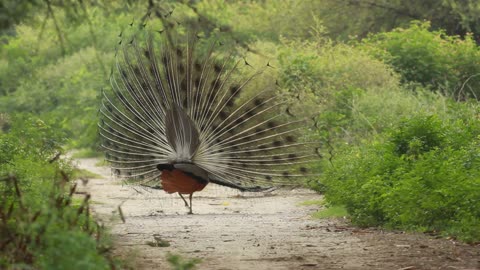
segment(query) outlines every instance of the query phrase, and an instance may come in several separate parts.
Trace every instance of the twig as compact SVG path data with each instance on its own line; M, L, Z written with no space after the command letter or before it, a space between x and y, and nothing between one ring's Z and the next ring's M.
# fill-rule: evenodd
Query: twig
M459 90L458 94L457 101L459 101L458 98L460 98L461 95L465 87L469 80L470 80L475 77L480 76L480 73L479 73L472 75L467 78L463 83L460 89ZM477 100L478 100L477 97L473 91L472 89L472 93Z
M101 68L104 75L105 77L107 74L107 70L103 61L102 58L101 58L97 48L98 47L97 44L98 44L96 36L93 30L93 26L91 21L88 15L87 9L85 7L83 1L79 1L83 12L84 12L87 23L89 27L89 31L92 38L94 49L95 47L95 55L98 62Z
M46 24L50 15L50 14L51 13L47 12L45 17L42 23L40 30L39 37L38 35L37 47L35 51L36 52L38 52L40 46L39 46L41 38L43 37L44 29L45 31Z
M19 187L17 178L14 176L13 175L9 176L10 180L13 181L15 189L16 195L17 195L20 208L24 209L23 208L22 195Z
M58 152L53 158L49 160L49 163L52 163L59 159L59 157L63 154L60 152Z
M62 33L55 17L53 10L51 6L50 0L45 0L45 1L47 5L48 12L51 16L54 23L61 47L62 55L66 55L66 51L64 41L62 35Z
M360 7L369 8L373 7L391 11L397 14L403 15L414 19L422 19L422 17L417 14L415 14L399 9L398 8L375 2L356 0L346 0L347 4L351 5L355 5Z

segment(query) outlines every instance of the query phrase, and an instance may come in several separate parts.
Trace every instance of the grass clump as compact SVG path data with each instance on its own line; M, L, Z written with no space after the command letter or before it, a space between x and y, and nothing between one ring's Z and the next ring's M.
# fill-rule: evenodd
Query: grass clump
M344 206L330 206L328 207L320 210L312 214L312 217L320 219L329 218L340 218L348 216L348 213Z
M317 200L309 200L299 203L299 206L321 206L325 204L326 203L325 200L321 199Z
M327 201L323 199L319 199L321 200L311 200L305 201L299 204L299 206L317 206L323 209L321 209L312 214L312 217L321 219L326 218L339 218L343 217L348 216L348 214L345 208L345 207L337 205L328 205Z
M92 179L90 178L98 179L102 179L103 177L103 176L93 172L83 169L75 168L72 174L75 179L83 178Z

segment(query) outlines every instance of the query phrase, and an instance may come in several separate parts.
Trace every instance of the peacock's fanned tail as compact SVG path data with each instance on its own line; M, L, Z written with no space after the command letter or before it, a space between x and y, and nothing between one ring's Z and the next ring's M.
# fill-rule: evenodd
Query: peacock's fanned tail
M285 103L276 96L275 83L262 89L251 89L255 80L268 66L249 75L242 79L238 68L249 63L244 60L228 55L222 57L214 52L219 43L213 43L203 56L196 49L197 37L187 35L186 41L172 43L164 34L150 33L143 43L135 39L121 46L116 57L116 63L110 78L112 90L103 93L99 128L106 157L115 175L145 185L158 185L161 172L156 168L160 164L191 163L206 171L211 182L239 188L264 187L295 184L294 177L307 175L308 164L320 157L316 149L317 143L305 142L301 132L307 125L306 120L293 118L284 111Z

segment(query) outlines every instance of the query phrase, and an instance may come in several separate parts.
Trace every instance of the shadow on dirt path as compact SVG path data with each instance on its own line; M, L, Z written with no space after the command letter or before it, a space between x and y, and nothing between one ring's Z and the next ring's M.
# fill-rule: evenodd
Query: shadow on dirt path
M277 191L265 194L253 193L243 193L211 184L205 190L194 195L193 205L194 215L188 215L183 202L178 195L169 195L160 190L148 190L126 186L112 179L109 168L95 166L99 159L82 159L77 162L79 167L104 176L104 179L90 179L83 189L92 194L93 207L97 216L112 227L112 232L115 237L119 256L132 252L136 254L137 269L169 269L166 259L168 253L175 253L187 258L199 258L203 261L197 265L197 269L399 269L407 270L422 269L480 269L480 247L467 245L444 239L437 239L421 234L386 232L374 229L360 229L350 226L343 220L311 219L310 214L317 209L313 206L298 206L302 201L322 199L320 195L307 190ZM116 213L120 204L126 222L123 224ZM170 244L166 247L152 246L152 243Z

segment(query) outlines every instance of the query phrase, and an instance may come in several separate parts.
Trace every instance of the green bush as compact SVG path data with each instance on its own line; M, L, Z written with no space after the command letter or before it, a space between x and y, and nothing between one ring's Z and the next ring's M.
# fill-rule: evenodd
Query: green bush
M317 126L321 137L332 144L341 143L356 143L373 135L382 133L386 129L391 128L404 117L408 117L418 112L437 114L444 117L446 113L445 104L447 98L419 86L413 92L400 84L400 78L389 66L367 54L362 50L353 46L344 44L335 44L330 40L320 37L315 41L286 41L278 47L275 54L279 62L274 64L278 66L277 73L282 86L282 92L291 96L294 103L292 111L299 114L317 112Z
M279 76L285 87L289 89L299 89L304 88L304 91L311 91L318 97L326 98L334 94L339 91L349 89L366 89L389 88L398 85L398 78L387 65L373 58L357 48L343 44L335 44L331 41L327 39L323 39L319 37L317 40L301 42L284 40L283 45L279 50L278 54L278 58L280 69ZM297 49L302 47L302 51Z
M13 116L7 120L10 124L9 129L0 133L0 220L0 238L2 242L0 249L0 269L109 269L118 263L112 260L108 251L110 247L106 232L90 217L89 196L82 197L73 195L75 191L75 185L72 181L72 166L69 161L58 157L63 151L62 147L65 142L64 134L51 125L35 117L23 116Z
M319 181L325 186L327 200L332 204L340 204L345 205L354 223L363 226L383 226L409 230L432 231L457 237L467 242L480 240L480 147L480 122L474 118L441 121L438 117L418 115L403 121L397 126L371 142L367 142L357 147L343 147Z
M395 154L400 155L417 156L441 146L444 142L446 134L444 132L442 122L437 118L433 116L427 117L413 117L407 121L403 121L395 130L391 135L391 141L395 147Z
M281 82L283 92L291 95L294 101L293 112L315 112L319 115L317 127L327 127L331 137L350 138L346 140L354 140L372 132L372 128L369 123L357 118L359 101L374 95L381 95L389 90L399 92L399 79L388 66L354 47L343 44L334 44L329 40L320 38L315 41L285 41L278 49L278 77ZM378 110L371 115L383 115Z
M397 28L390 32L380 33L373 35L363 40L359 46L367 52L391 65L395 71L402 75L404 82L413 82L420 83L426 86L432 86L443 93L458 99L464 99L470 97L480 99L480 67L478 63L480 59L480 50L472 36L468 35L463 39L456 36L447 36L443 30L431 31L429 22L412 22L409 28Z

